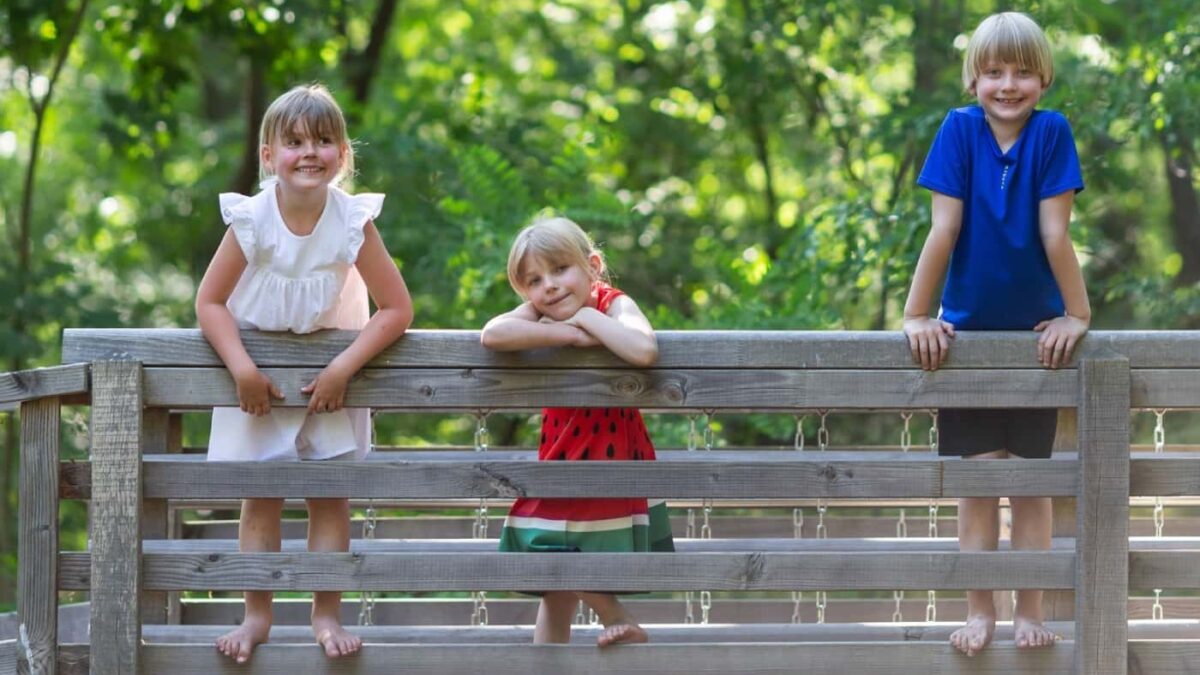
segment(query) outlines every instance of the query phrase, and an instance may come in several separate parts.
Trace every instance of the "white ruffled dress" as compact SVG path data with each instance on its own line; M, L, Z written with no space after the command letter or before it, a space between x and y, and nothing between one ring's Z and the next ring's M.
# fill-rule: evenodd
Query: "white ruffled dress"
M248 264L227 303L240 328L303 334L323 329L361 329L369 321L368 291L354 264L364 240L364 224L379 215L385 195L379 194L350 195L331 185L324 210L312 232L302 237L289 231L279 211L274 180L267 180L259 193L251 197L235 193L222 193L219 198L223 220L231 228ZM236 408L214 408L208 455L210 461L320 460L345 455L361 459L369 452L371 440L370 409L346 408L336 412L311 415L303 408L273 407L269 415L257 418Z

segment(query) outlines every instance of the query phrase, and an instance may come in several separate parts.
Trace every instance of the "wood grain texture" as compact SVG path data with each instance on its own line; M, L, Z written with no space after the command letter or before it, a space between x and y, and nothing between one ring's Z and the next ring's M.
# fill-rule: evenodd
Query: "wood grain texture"
M16 404L41 398L88 392L88 366L82 363L70 365L0 373L0 404Z
M1075 494L1078 477L1077 461L1071 452L1038 462L1015 459L973 462L933 457L928 453L727 451L664 452L656 462L537 462L532 452L486 452L374 453L365 461L285 462L207 462L197 455L154 455L145 460L145 497L197 499L256 497L450 498L467 497L510 498L521 496L567 497L754 498L898 498L1009 495L1053 496ZM61 480L66 497L86 499L92 491L88 465L80 461L63 464Z
M456 553L253 553L146 554L143 558L143 588L154 590L369 590L373 591L498 590L527 591L578 589L580 579L587 578L589 587L596 591L745 590L964 589L1069 588L1073 585L1075 557L1071 551L1007 551L975 553L935 552L790 553L752 552L729 553L529 554L481 553L467 555ZM60 555L60 588L67 590L90 586L88 553L64 553Z
M59 526L58 473L60 446L60 400L52 397L22 403L20 422L20 495L18 515L18 611L24 633L20 638L20 656L25 672L35 675L56 675L58 628L57 624L58 586L56 565L46 563L57 559Z
M91 461L93 486L90 573L96 583L91 585L91 668L93 673L108 675L140 675L140 615L139 596L141 573L141 465L140 448L142 417L141 366L133 361L99 361L92 364L93 384L93 401L91 413Z
M1125 674L1127 658L1127 602L1129 583L1129 557L1128 548L1130 473L1130 372L1128 359L1110 354L1082 361L1079 370L1080 402L1078 416L1080 463L1077 534L1075 672L1099 675Z
M895 331L656 331L660 350L658 368L818 368L915 369L904 335ZM530 350L523 352L493 352L480 346L478 330L412 330L372 360L369 367L532 368L608 368L628 366L603 349ZM197 329L66 329L63 341L63 362L72 363L115 358L134 358L149 367L174 365L218 367L224 365ZM1079 344L1070 367L1095 353L1117 353L1129 359L1132 368L1200 368L1200 331L1093 331ZM244 331L241 338L254 361L262 367L296 366L323 367L350 344L357 333L350 331L325 331L304 335ZM957 336L944 368L1040 369L1036 359L1037 334L1030 332L964 332Z

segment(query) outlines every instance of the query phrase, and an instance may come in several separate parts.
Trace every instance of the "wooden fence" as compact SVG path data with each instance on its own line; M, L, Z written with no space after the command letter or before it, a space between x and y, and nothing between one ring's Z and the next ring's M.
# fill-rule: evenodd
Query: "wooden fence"
M1032 334L960 334L947 367L931 374L912 367L905 340L896 333L660 332L661 361L653 369L633 369L601 350L538 350L517 354L488 353L471 331L413 331L370 363L349 386L347 405L417 412L535 410L546 405L716 412L1025 407L1076 408L1079 452L1056 453L1052 460L946 461L928 453L794 452L751 448L735 451L663 452L659 462L536 463L528 452L377 452L364 462L276 463L205 463L202 456L170 454L170 412L237 404L233 381L197 330L67 330L62 367L0 375L0 403L19 402L21 415L19 637L0 643L0 673L429 673L656 672L677 673L1192 673L1200 661L1200 635L1185 630L1129 635L1128 589L1200 589L1200 539L1129 539L1129 497L1200 495L1200 454L1130 452L1131 408L1200 408L1200 332L1093 332L1068 368L1052 371L1036 366ZM1066 641L1050 649L1023 652L1000 642L973 660L956 653L935 629L926 635L822 626L684 626L660 631L656 643L601 650L583 645L533 647L511 630L417 631L386 644L371 642L384 626L364 631L368 644L358 657L328 662L309 644L260 645L249 668L237 668L216 653L209 634L184 625L160 629L160 640L143 641L144 626L165 623L165 593L188 590L504 591L576 589L582 578L593 591L790 591L1044 588L1075 591L1075 618ZM683 542L674 554L503 554L466 542L360 541L350 553L239 553L226 543L169 539L169 500L208 501L249 497L437 500L526 497L649 497L696 500L931 499L996 495L1075 497L1078 505L1075 539L1051 550L960 553L946 541L877 542L864 539L733 539ZM329 332L308 336L244 333L249 353L295 405L305 400L298 390L354 337L349 333ZM89 461L60 463L60 407L91 405ZM90 499L90 548L85 552L59 551L58 500ZM86 644L60 640L57 597L60 589L90 592L90 634Z

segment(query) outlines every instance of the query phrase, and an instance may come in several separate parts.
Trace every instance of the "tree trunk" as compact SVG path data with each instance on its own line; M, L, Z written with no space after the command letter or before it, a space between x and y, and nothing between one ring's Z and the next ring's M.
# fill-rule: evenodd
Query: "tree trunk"
M1177 285L1188 286L1200 282L1200 200L1195 189L1193 176L1194 160L1191 150L1191 140L1173 128L1170 133L1164 133L1160 137L1164 152L1165 168L1171 203L1171 217L1172 235L1176 250L1182 257L1182 267L1176 278ZM1175 138L1173 144L1169 137Z
M398 4L398 0L381 0L377 8L372 24L368 43L362 51L348 56L344 65L354 101L359 107L366 103L369 97L373 79L377 72L382 53L393 22L393 18Z

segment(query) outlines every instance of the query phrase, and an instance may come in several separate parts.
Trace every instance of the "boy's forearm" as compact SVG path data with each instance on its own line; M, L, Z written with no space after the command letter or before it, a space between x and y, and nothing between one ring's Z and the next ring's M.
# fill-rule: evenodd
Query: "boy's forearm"
M1063 299L1067 314L1090 323L1091 315L1090 303L1079 263L1072 243L1064 230L1061 235L1044 238L1044 242L1047 258Z
M942 280L949 263L950 256L955 242L936 228L931 231L919 257L909 294L904 309L904 319L930 317L935 293Z

